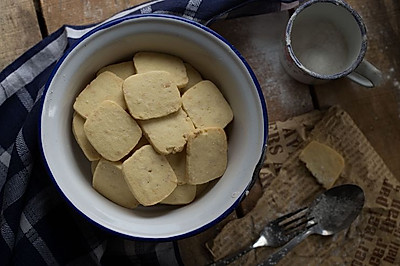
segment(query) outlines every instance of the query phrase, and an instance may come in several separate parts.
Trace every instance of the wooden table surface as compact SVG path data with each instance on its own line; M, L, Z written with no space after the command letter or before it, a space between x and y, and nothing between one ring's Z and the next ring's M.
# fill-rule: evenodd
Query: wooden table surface
M346 79L342 79L318 86L307 86L294 81L285 74L278 60L278 49L288 16L288 12L283 12L216 22L211 27L236 46L252 67L261 85L267 103L270 121L283 120L316 109L323 109L337 104L347 111L395 176L400 180L400 14L400 2L396 0L347 0L362 16L367 27L368 39L368 47L366 58L383 72L383 83L374 89L366 89ZM119 11L145 1L141 0L10 0L0 0L0 33L2 37L0 44L0 71L29 48L64 24L81 25L99 22ZM179 241L184 262L188 265L201 265L210 261L210 255L204 247L204 242L210 239L221 227L222 223L196 236ZM254 204L261 192L260 184L256 184L242 205L240 210L226 219L232 219L247 212Z

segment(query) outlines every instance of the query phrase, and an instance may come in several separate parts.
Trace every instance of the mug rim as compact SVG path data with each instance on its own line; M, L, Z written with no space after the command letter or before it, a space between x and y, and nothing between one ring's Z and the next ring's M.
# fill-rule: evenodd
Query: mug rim
M290 17L287 24L285 32L285 46L291 58L298 68L307 74L314 78L322 80L332 80L340 78L346 76L355 70L359 65L362 61L366 53L368 41L367 43L366 27L361 17L358 12L345 2L341 0L309 0L298 7ZM355 20L359 28L361 35L361 46L358 54L356 59L349 67L342 71L332 74L321 74L311 70L304 66L294 53L293 48L291 42L291 35L294 22L296 18L302 11L311 6L318 3L328 3L336 5L341 7L347 10L352 16Z

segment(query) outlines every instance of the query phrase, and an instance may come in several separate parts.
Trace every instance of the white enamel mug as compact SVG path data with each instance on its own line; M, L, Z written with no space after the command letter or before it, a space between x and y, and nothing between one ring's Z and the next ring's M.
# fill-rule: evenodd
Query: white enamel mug
M346 77L359 84L366 87L375 87L382 81L382 73L374 66L364 59L367 48L367 42L366 29L361 17L353 8L343 1L339 0L311 0L304 3L297 8L290 18L286 28L283 52L281 58L281 62L287 73L295 79L306 84L319 84L344 77Z

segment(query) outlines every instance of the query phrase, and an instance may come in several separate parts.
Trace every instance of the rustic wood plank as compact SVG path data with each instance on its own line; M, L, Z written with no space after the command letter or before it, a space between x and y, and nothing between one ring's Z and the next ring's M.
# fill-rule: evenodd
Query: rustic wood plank
M0 34L2 37L0 44L0 71L13 61L29 48L41 40L41 33L37 21L35 8L32 0L22 0L18 1L10 0L0 0Z
M366 58L380 68L384 74L384 83L375 89L367 90L345 79L315 87L316 96L321 109L338 103L350 114L395 175L400 179L400 104L400 23L400 4L398 0L346 0L363 15L367 26L369 38L369 47ZM288 16L286 12L218 22L212 27L234 45L246 59L255 72L264 93L268 108L270 121L283 120L313 110L313 106L308 87L289 78L280 66L278 58L280 43ZM0 0L0 32L3 38L0 44L0 70L41 39L40 30L37 21L33 0ZM40 0L41 8L48 32L53 32L64 24L81 25L99 22L124 9L146 1L137 0ZM196 236L178 241L185 265L204 265L211 259L204 244L214 236L227 220L236 218L234 213L223 222ZM261 193L260 184L257 183L241 206L244 214L250 210Z
M312 100L310 95L308 86L299 83L293 80L286 74L279 61L279 55L284 31L288 18L288 12L279 12L270 14L241 18L225 21L219 21L210 27L220 34L236 47L252 68L256 75L264 94L267 104L269 121L285 120L313 109Z
M40 0L43 15L49 34L55 31L64 24L73 25L83 25L97 23L108 18L118 12L141 3L146 2L145 0L78 0L65 0L61 1L57 0Z
M400 180L400 87L400 18L398 15L400 11L400 3L395 0L376 1L374 0L348 0L347 2L357 10L363 18L367 28L368 40L368 47L366 59L378 67L383 73L383 83L378 87L371 89L366 89L346 79L340 80L316 87L316 95L319 103L322 108L335 104L339 104L349 113L388 166L396 177Z

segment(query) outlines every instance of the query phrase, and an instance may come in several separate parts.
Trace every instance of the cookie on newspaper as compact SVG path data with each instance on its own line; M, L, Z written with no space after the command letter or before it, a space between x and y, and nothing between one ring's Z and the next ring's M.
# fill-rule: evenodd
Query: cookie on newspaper
M309 170L319 183L323 185L327 189L331 188L339 177L345 165L344 159L337 151L326 145L317 141L312 141L300 152L299 159L304 162Z
M188 90L182 95L182 103L183 107L193 122L196 128L213 127L219 127L224 128L233 118L233 113L230 106L214 83L208 80L204 80L196 84Z
M92 184L96 191L97 191L105 197L117 204L123 207L132 209L138 206L139 203L130 191L122 173L122 162L112 162L102 159L101 159L97 165L94 172L93 177Z
M136 198L142 205L147 206L157 204L166 198L173 192L177 185L177 178L173 170L164 156L157 153L151 145L146 145L134 152L132 156L125 160L123 163L122 169L124 176L129 188Z
M185 112L180 108L179 111L164 117L146 120L138 121L142 129L144 134L149 141L153 146L156 151L160 153L165 155L182 151L187 141L187 136L195 129L192 122Z
M226 170L227 164L227 138L225 132L222 128L212 127L210 128L196 129L196 131L189 135L186 152L187 152L186 163L188 184L202 184L222 176Z
M165 116L177 111L182 105L180 93L175 83L171 82L171 76L168 72L162 71L154 71L133 75L126 79L123 84L123 92L128 109L132 116L137 119L143 120Z
M131 116L117 104L111 101L103 101L88 117L84 125L84 130L87 137L90 142L99 154L104 158L110 161L118 161L126 155L133 149L140 139L142 135L142 132L139 126Z
M188 82L185 65L181 59L175 56L167 54L154 52L139 52L134 55L133 60L135 68L137 73L143 73L151 71L166 71L170 73L173 78L174 83L176 83L179 89L185 87Z
M122 86L123 80L113 73L108 71L99 74L77 97L73 105L74 110L82 116L82 117L87 118L90 113L101 103L106 100L110 100L120 105L124 109L126 108L124 99L122 91Z

